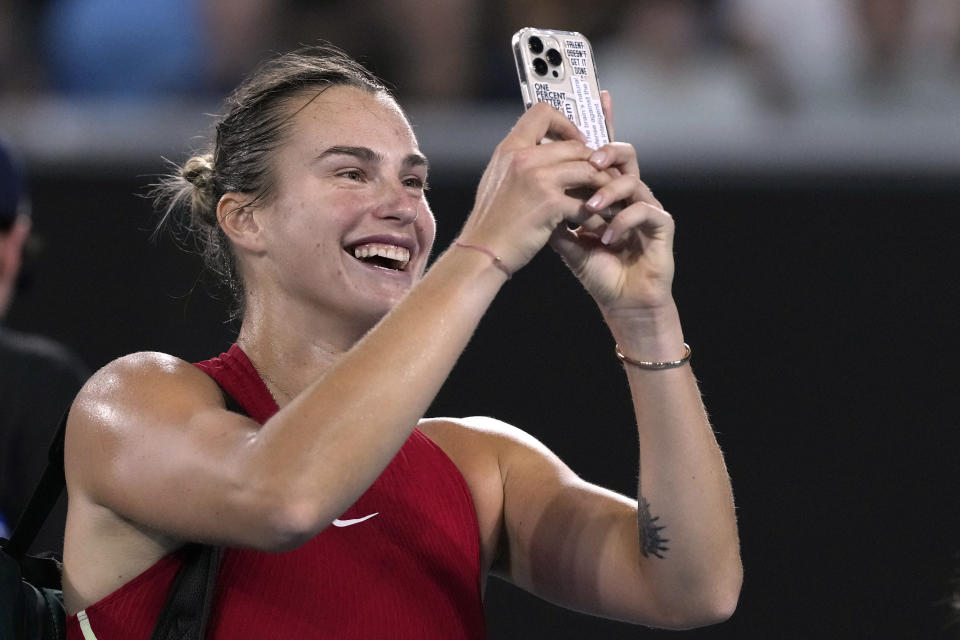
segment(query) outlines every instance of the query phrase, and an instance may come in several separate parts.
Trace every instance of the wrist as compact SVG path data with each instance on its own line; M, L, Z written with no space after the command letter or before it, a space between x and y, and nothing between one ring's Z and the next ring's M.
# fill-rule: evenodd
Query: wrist
M504 263L500 256L483 245L462 242L456 239L452 244L450 248L457 247L481 252L491 258L493 266L500 270L505 275L508 280L512 277L513 271L508 267Z
M657 362L666 362L680 360L685 354L684 338L677 308L671 299L669 304L662 307L634 311L630 312L604 313L605 320L622 354L634 360Z
M508 280L507 273L501 268L497 266L492 258L483 252L451 246L439 256L427 273L425 279L431 276L448 283L446 286L451 286L457 289L466 289L457 295L472 294L491 299Z

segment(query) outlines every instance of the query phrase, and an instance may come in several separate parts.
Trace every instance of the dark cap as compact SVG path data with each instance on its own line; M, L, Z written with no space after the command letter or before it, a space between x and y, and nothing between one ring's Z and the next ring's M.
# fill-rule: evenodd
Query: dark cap
M7 229L12 225L17 216L21 203L25 196L25 186L24 177L19 164L16 160L8 147L0 139L0 229Z

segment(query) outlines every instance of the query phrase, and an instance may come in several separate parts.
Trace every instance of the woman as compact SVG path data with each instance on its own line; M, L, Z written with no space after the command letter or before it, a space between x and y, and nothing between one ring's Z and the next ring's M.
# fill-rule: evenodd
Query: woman
M706 624L730 616L738 598L741 571L730 484L697 391L671 292L673 222L642 182L632 147L617 142L594 152L561 113L540 104L525 114L498 147L479 185L476 203L458 239L423 275L436 226L424 194L428 168L404 113L381 84L352 60L334 49L316 46L267 61L232 94L211 154L191 159L167 187L172 211L189 206L189 227L220 271L235 278L242 322L236 345L226 354L196 366L165 354L138 353L108 364L85 386L74 404L68 425L66 470L70 500L65 546L64 594L72 638L80 638L80 619L101 640L148 637L188 540L227 546L208 637L483 637L482 587L490 571L565 606L638 623L675 628ZM625 360L637 414L642 460L639 502L589 485L521 430L488 418L422 419L497 291L549 241L595 298ZM609 223L597 215L613 203L624 206ZM227 411L226 391L250 416ZM586 202L566 193L574 189L590 191Z

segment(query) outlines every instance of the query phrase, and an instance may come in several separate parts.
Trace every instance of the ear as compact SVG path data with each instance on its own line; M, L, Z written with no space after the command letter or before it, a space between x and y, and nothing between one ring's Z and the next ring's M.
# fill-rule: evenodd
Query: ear
M23 246L27 240L31 226L31 221L26 215L19 215L8 232L0 234L0 319L4 316L13 296L17 277L21 268Z
M263 229L259 219L259 208L252 204L253 197L248 194L233 192L228 192L221 197L217 206L217 217L218 223L235 247L254 252L260 252L264 250L263 237Z
M31 219L25 215L19 215L9 230L4 234L0 235L0 279L14 281L19 271L22 259L22 252L31 228Z

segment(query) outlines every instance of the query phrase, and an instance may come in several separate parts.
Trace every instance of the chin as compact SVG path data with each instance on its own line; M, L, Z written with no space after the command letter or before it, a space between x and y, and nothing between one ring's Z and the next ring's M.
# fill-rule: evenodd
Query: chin
M405 294L405 292L394 296L384 297L380 297L375 300L370 300L355 310L354 317L358 325L362 326L365 331L369 330L388 314L399 302Z

